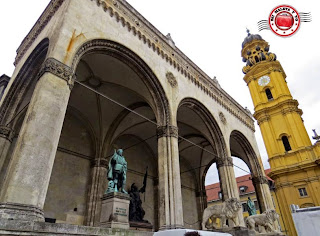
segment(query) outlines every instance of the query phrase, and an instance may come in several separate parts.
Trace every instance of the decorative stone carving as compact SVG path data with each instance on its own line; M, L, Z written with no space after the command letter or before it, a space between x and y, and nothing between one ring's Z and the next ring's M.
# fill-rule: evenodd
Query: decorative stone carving
M11 143L14 136L14 132L11 128L4 126L0 126L0 137L1 137L8 139Z
M280 235L280 232L276 231L276 230L273 225L274 222L278 220L279 216L276 212L275 210L266 210L266 211L259 215L254 215L247 217L246 222L245 222L247 226L250 230L254 230L255 232L263 234L268 233L275 233ZM256 231L256 225L259 229L259 232Z
M231 157L229 157L225 158L217 159L216 163L218 168L224 166L233 166L233 161Z
M51 73L68 82L69 86L73 87L73 74L72 69L68 66L62 63L54 58L48 58L43 64L41 69L38 75L40 78L45 72Z
M176 79L174 75L170 72L167 72L166 75L166 77L169 83L173 88L177 86L177 84L178 84Z
M157 129L157 136L158 138L165 137L173 137L178 138L178 127L174 126L158 126Z
M257 177L252 177L252 180L253 184L269 184L267 177L263 176L255 176Z
M238 212L241 208L242 206L240 202L237 198L230 198L226 200L226 201L219 205L215 205L208 207L204 210L202 224L202 229L204 230L211 229L215 229L217 228L216 219L219 218L221 223L221 228L225 228L227 227L226 222L227 219L233 221L236 226L240 225L239 224L236 219ZM211 223L209 223L209 218L211 221Z
M227 123L227 121L224 114L221 112L219 113L219 117L222 123L225 124Z

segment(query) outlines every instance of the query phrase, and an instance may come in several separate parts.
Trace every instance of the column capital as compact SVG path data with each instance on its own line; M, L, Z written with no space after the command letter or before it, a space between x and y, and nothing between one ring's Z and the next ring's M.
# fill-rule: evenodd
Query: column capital
M97 167L102 167L107 169L108 167L108 161L105 159L94 159L93 161L92 159L91 166L92 168Z
M253 184L269 184L267 177L263 176L253 176L252 179Z
M218 168L224 166L233 166L233 161L231 157L227 157L225 158L220 158L216 160L216 164Z
M10 141L11 143L14 136L14 130L6 126L0 126L0 137L2 137Z
M158 138L165 137L173 137L178 138L178 127L169 125L170 126L158 126L157 129L157 136Z
M72 68L68 66L54 58L47 58L43 64L42 65L40 71L38 75L39 78L45 73L47 72L53 74L58 77L66 81L68 84L70 88L70 91L73 87L74 83L73 73Z

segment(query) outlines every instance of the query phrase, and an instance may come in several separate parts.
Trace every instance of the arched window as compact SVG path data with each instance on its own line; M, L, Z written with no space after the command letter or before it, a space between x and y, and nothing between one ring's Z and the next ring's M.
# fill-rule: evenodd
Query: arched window
M289 151L292 150L287 136L284 136L281 138L285 149L285 151Z
M273 100L273 97L271 92L269 88L268 87L265 91L266 95L268 99L268 101Z

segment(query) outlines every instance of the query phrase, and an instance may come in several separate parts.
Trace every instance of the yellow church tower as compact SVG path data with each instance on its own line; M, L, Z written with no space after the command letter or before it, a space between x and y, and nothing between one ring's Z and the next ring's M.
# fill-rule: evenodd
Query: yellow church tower
M297 205L301 208L320 205L320 141L312 145L304 125L302 117L302 110L298 108L298 101L293 98L289 90L286 79L286 75L279 61L276 60L276 55L269 52L269 45L260 35L252 34L248 31L248 35L243 42L241 53L243 60L247 64L243 67L244 79L250 91L254 106L254 117L259 124L268 155L271 171L269 175L275 182L276 186L276 193L279 204L282 217L285 225L286 234L292 236L297 235L292 218L290 208L291 203Z

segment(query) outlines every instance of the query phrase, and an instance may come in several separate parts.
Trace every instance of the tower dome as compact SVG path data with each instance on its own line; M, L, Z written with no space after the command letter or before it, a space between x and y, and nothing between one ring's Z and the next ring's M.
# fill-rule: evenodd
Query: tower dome
M242 48L244 48L244 46L248 43L252 42L254 40L262 40L264 41L260 35L258 34L250 34L250 32L247 28L247 32L248 34L247 36L244 40L242 44Z
M276 59L276 55L272 53L269 52L269 46L268 44L260 35L256 34L250 34L250 31L247 29L248 36L243 40L241 53L242 59L246 64L243 68L243 73L246 74L250 71L253 66L262 62L267 61L275 61Z

